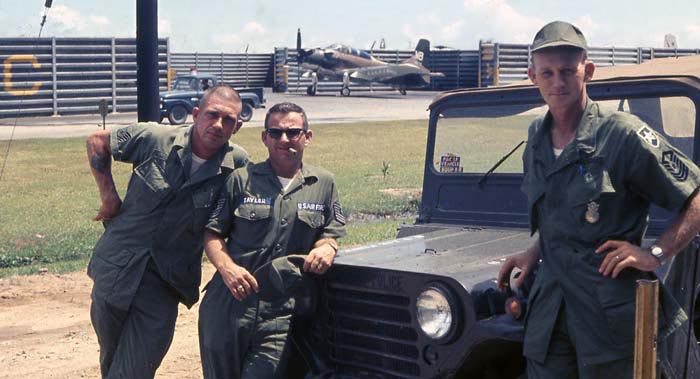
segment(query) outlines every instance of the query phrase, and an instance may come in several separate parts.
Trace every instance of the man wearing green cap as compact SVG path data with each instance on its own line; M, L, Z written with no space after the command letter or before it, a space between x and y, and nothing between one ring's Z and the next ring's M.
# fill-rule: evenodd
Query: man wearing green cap
M291 254L308 254L303 260L302 271L322 275L331 265L338 248L336 240L345 234L345 221L332 175L323 169L302 163L303 151L313 138L305 113L297 104L282 103L271 107L266 116L262 139L269 152L268 160L236 171L228 178L209 221L205 235L205 252L218 271L209 283L200 308L199 331L200 349L204 378L284 378L289 327L295 303L292 294L270 298L259 296L259 282L253 274L258 269ZM262 292L275 292L275 289L264 288Z
M557 21L546 25L537 33L532 45L532 64L527 73L549 108L547 115L530 125L527 146L523 158L525 176L522 188L527 196L532 233L539 231L539 241L526 251L508 258L499 272L498 282L507 287L514 266L524 271L515 283L516 288L535 267L539 266L528 302L524 346L528 378L631 378L633 368L635 283L637 279L650 278L661 263L682 251L700 229L700 200L696 194L700 183L700 170L685 156L640 119L627 113L605 111L587 97L586 84L593 76L596 67L587 58L587 43L581 31L569 23ZM646 231L650 202L677 213L675 218L651 248L645 249L639 246ZM664 338L687 319L681 308L667 296L662 296L659 337Z
M215 204L215 198L226 177L236 168L248 163L248 154L240 147L229 142L230 137L243 125L238 116L242 106L240 96L232 87L216 86L205 92L198 107L193 109L194 125L190 127L174 128L151 123L139 123L116 130L95 132L87 139L87 150L91 168L99 189L101 206L94 220L104 222L106 230L95 246L87 271L94 282L92 292L91 319L100 347L100 365L103 378L153 378L172 341L179 302L191 307L198 299L201 270L204 226ZM111 171L112 156L117 161L132 163L133 170L123 203L116 190Z

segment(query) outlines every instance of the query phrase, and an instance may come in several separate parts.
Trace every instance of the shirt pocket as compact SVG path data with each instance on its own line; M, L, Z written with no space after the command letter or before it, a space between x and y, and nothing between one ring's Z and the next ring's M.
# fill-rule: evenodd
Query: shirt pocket
M603 168L601 164L593 164L582 174L576 176L573 183L569 187L568 192L567 205L570 210L573 223L578 235L586 242L596 244L606 237L604 227L610 222L614 222L615 217L614 211L620 205L615 203L616 190L612 184L608 171Z
M240 237L235 239L243 248L248 249L258 248L271 227L270 223L271 219L271 205L263 204L242 204L234 210L234 222L233 233Z
M172 189L166 179L165 170L165 163L164 159L155 155L133 169L134 173L132 185L130 185L128 196L132 197L138 204L137 208L150 211L159 205L170 193Z
M325 225L325 217L323 212L299 209L297 211L297 217L292 234L294 238L290 240L289 247L292 251L309 252L316 241L318 236Z
M193 192L192 196L194 217L193 218L193 226L196 233L200 233L203 229L211 213L214 204L215 192L213 188L205 188Z
M615 345L620 346L630 346L634 344L635 330L635 280L618 278L614 279L610 279L604 278L596 287L597 289L598 299L606 320L608 328L608 334Z
M311 229L315 229L319 228L323 226L325 222L325 218L323 212L304 210L297 210L297 217L301 224L303 226L307 227Z

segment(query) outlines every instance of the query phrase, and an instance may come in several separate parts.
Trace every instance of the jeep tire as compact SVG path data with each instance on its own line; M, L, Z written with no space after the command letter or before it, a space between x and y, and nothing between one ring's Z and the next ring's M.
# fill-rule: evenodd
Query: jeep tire
M168 114L168 119L171 125L179 125L184 124L187 120L189 113L185 107L181 105L176 105L171 108Z
M253 106L248 102L243 102L242 104L242 108L239 115L240 120L244 121L245 122L249 121L252 117L253 113Z

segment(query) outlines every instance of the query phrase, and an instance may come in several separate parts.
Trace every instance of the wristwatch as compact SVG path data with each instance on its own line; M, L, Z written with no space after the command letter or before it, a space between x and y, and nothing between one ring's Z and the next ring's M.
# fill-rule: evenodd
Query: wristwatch
M338 245L336 241L334 240L330 241L332 242L327 243L333 250L334 248L335 253L339 252L338 251Z
M664 256L665 258L665 253L663 249L657 245L653 245L650 247L650 251L651 255L661 262L663 262Z

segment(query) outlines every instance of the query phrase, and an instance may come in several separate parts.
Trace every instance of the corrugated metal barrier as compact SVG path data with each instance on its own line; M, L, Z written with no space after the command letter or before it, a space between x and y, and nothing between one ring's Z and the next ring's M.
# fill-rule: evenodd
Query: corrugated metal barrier
M215 75L219 80L236 88L249 87L272 87L273 70L273 56L269 54L248 54L244 53L234 54L222 53L170 53L170 69L174 70L176 74L188 74L193 67L199 72Z
M100 99L107 99L110 110L122 112L137 110L136 87L136 39L106 38L1 38L0 43L0 61L2 68L0 75L0 117L77 114L97 113ZM168 41L162 38L159 42L159 77L161 89L167 88L167 73Z

